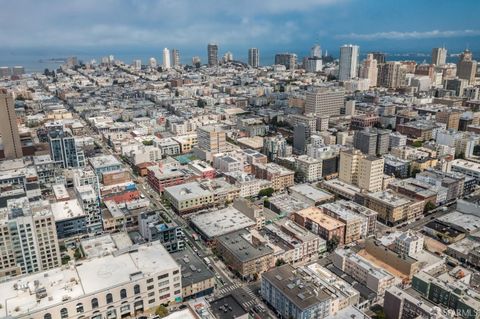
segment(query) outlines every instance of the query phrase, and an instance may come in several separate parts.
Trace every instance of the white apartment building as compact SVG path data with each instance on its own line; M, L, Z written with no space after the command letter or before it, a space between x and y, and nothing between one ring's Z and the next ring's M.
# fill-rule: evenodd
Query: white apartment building
M117 252L112 254L83 261L80 264L54 268L50 270L21 277L0 284L1 298L0 317L39 319L68 318L90 318L94 319L109 318L113 319L136 315L148 309L152 309L166 303L174 303L182 300L181 271L179 266L159 241L147 245L135 247L125 253Z
M319 181L322 177L322 161L318 159L313 158L307 155L300 155L296 160L297 170L303 173L304 181L309 182Z

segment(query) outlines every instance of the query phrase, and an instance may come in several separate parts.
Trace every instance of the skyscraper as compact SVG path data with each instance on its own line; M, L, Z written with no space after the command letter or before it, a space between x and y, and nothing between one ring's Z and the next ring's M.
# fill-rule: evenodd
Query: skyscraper
M275 64L282 65L284 65L287 69L292 70L296 68L297 60L297 55L293 53L280 53L275 55Z
M439 66L443 65L446 63L447 53L447 49L445 48L433 48L432 51L432 64Z
M259 67L259 52L258 48L250 48L248 51L248 63L251 67L255 68Z
M179 66L180 66L180 54L178 49L172 49L171 53L172 59L171 58L172 64L172 66L175 68Z
M322 53L320 45L316 44L311 48L310 58L320 58L322 57Z
M163 63L162 65L163 69L170 69L171 65L170 60L170 52L168 48L164 48L163 53Z
M4 155L6 159L21 158L23 154L16 120L16 116L14 104L13 94L9 93L6 89L0 89L0 132L2 137L2 141L4 150Z
M216 44L208 44L207 51L208 49L208 65L211 66L217 66L218 64L218 45Z
M338 81L345 81L356 77L359 52L359 46L353 45L345 45L340 48L339 70L339 74Z
M133 67L137 70L141 70L141 66L142 66L141 60L137 59L132 61L134 62L132 63Z
M469 81L469 84L473 83L475 79L475 75L477 68L477 61L473 60L473 56L471 51L467 49L460 55L460 59L457 65L457 75L460 79L464 79Z
M377 82L378 70L377 60L374 59L373 54L369 53L368 55L367 53L367 58L364 60L361 68L360 77L363 78L369 79L369 83L370 87L372 87L377 86Z
M377 60L378 65L379 64L382 64L386 62L386 54L382 52L372 52L373 58L373 59Z

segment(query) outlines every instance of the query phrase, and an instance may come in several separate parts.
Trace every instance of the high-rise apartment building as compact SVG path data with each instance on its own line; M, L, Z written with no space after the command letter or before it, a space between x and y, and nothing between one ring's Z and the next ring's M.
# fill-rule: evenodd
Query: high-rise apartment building
M445 48L433 48L432 51L432 64L438 66L440 66L446 64L447 53L447 49Z
M250 48L248 51L248 64L252 67L254 68L259 67L260 63L259 62L259 49L257 48Z
M16 115L15 111L13 94L8 92L6 89L0 89L0 130L5 158L8 159L21 158L23 154L22 153L22 148L16 120Z
M233 61L233 53L229 51L228 51L224 54L223 59L224 62L229 62Z
M162 65L163 69L169 69L171 68L170 57L170 52L168 48L164 48L163 53L163 61Z
M54 217L49 205L45 205L40 202L30 203L26 197L8 201L7 209L0 213L0 241L3 247L0 251L0 277L13 276L45 270L60 266L61 260Z
M315 91L306 93L305 114L323 115L325 116L340 115L340 111L344 106L345 95L345 91L341 89L332 89L322 88Z
M373 87L377 86L378 66L377 60L375 60L373 54L369 53L366 58L363 62L360 72L360 78L364 78L369 80L369 87Z
M374 192L380 191L382 188L384 164L384 159L373 156L366 155L356 149L352 149L340 152L339 179L347 183L355 185L363 189Z
M397 61L391 61L383 64L379 64L378 69L378 74L377 85L380 86L390 88L396 88L401 87L405 85L406 71L405 67L403 67L401 63Z
M364 155L362 152L356 149L351 149L340 152L339 171L339 178L340 180L350 184L357 185L358 181L359 161Z
M373 156L367 156L360 159L359 164L358 187L373 192L377 192L382 190L384 169L384 159Z
M180 53L178 49L172 49L171 54L171 58L172 66L175 68L179 66L180 66Z
M208 65L211 66L217 66L218 64L218 45L216 44L208 44L207 51L208 61Z
M193 56L192 59L192 65L195 67L199 68L201 65L201 58L198 56Z
M296 69L297 61L297 55L293 53L280 53L275 55L275 64L280 65L284 65L287 69L291 70Z
M64 168L68 168L81 167L85 166L85 159L84 152L76 146L75 139L69 130L57 127L56 127L48 132L48 138L50 149L51 157L54 162L61 165Z
M281 135L276 135L278 136L265 137L263 143L263 153L267 156L270 161L274 161L277 157L286 157L291 156L292 152L292 148L287 142L285 138Z
M339 69L339 75L338 77L339 81L345 81L356 77L357 73L357 68L359 52L359 46L355 45L345 45L340 48Z
M198 148L210 152L214 154L221 153L226 151L226 132L222 129L218 127L212 126L207 126L205 127L201 127L197 129L198 141Z
M460 59L458 63L457 64L457 75L460 79L464 79L469 81L470 85L471 84L475 81L475 76L477 68L477 61L473 60L473 56L471 51L467 49L460 55Z
M371 54L373 55L373 59L377 60L378 65L379 64L382 64L386 62L386 54L382 52L372 52Z
M365 128L367 129L355 131L354 135L354 139L353 146L361 151L365 154L370 155L382 155L388 153L390 135L391 131L389 130L384 130L373 128Z

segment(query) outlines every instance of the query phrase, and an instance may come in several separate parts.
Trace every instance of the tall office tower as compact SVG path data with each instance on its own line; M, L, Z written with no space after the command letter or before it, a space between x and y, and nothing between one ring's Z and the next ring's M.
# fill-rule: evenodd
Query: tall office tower
M403 67L401 63L397 61L390 61L383 64L379 64L378 68L378 72L377 85L378 86L389 88L396 88L400 87L405 86L406 82L406 71L405 67Z
M49 205L44 206L44 204L40 202L29 203L28 198L23 198L15 199L7 201L7 210L0 215L0 239L3 249L0 250L0 277L13 276L45 270L57 267L61 265L60 254L55 222L53 214Z
M155 58L153 57L152 56L149 60L149 67L152 68L156 68L157 66L157 62Z
M192 59L192 65L198 68L201 66L201 58L198 56L193 56Z
M85 166L85 159L83 151L77 147L75 143L75 139L69 130L70 129L63 129L63 127L54 127L48 131L48 138L52 160L64 168L68 168L81 167Z
M470 84L474 83L475 79L475 75L477 68L477 61L473 60L473 56L471 51L467 49L460 55L460 59L457 65L457 75L460 79L464 79L469 81L469 85Z
M357 68L359 52L359 46L353 45L345 45L340 48L339 69L339 78L338 76L339 81L345 81L356 77L357 73Z
M8 92L6 89L0 88L0 132L2 137L2 141L4 150L4 155L6 159L22 158L22 152L22 148L16 120L16 115L15 111L13 94Z
M307 92L306 97L305 114L310 114L328 116L336 115L340 115L340 111L344 106L345 95L345 91L341 89L334 89L322 88L312 92Z
M304 62L304 67L306 71L306 72L313 73L319 72L322 70L323 64L322 59L317 57L308 57Z
M370 87L374 87L377 86L377 82L378 70L377 60L374 59L373 54L369 53L366 58L363 62L361 69L360 76L362 78L368 79Z
M22 66L13 66L12 69L12 75L16 76L23 75L25 72L25 68Z
M226 148L226 132L222 128L213 126L206 126L197 128L198 142L198 148L210 152L214 154L225 152Z
M370 155L382 155L388 153L389 144L391 131L373 128L367 128L363 130L359 130L354 132L354 137L353 146L361 151L365 154Z
M386 63L386 54L382 52L372 52L373 58L373 59L377 60L377 63L380 64Z
M178 49L172 49L171 53L172 59L171 58L172 64L172 65L174 68L179 67L181 63L180 62L180 54Z
M11 76L11 69L9 67L3 66L1 67L0 68L0 78L4 77L8 77Z
M208 61L208 65L211 66L217 66L218 64L218 45L216 44L208 44L207 51Z
M383 179L384 171L384 159L373 156L366 156L361 158L359 162L358 179L358 188L365 189L371 192L377 192L382 190Z
M292 70L296 68L297 62L297 55L293 53L280 53L275 55L275 64L280 65L284 65L287 69Z
M228 51L224 54L223 58L224 62L229 62L233 61L233 54L229 51Z
M359 163L360 159L364 156L359 150L355 149L350 149L340 152L339 171L339 178L340 180L350 184L357 185L358 183L358 179Z
M133 60L132 66L135 68L133 69L140 70L142 65L141 60L137 59L135 60Z
M250 48L248 51L248 63L251 67L255 68L259 67L259 49L257 48Z
M432 62L430 62L434 65L439 66L446 64L447 53L447 49L445 48L433 48L432 51Z
M310 55L310 57L313 58L320 58L322 57L322 53L320 45L316 44L311 48Z
M171 68L170 57L170 52L168 48L164 48L163 53L163 59L162 68L166 70Z
M293 145L293 150L295 154L303 155L305 152L306 148L307 140L310 134L310 130L308 126L304 123L298 123L298 124L294 126Z

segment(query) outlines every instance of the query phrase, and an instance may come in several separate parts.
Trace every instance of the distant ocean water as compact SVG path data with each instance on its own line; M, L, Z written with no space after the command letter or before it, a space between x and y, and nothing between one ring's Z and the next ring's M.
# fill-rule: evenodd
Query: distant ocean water
M131 63L135 59L141 59L143 64L147 64L149 57L155 57L160 65L162 58L161 50L156 50L147 50L140 52L124 52L120 50L108 52L86 52L83 50L77 52L73 51L68 53L62 52L37 51L37 50L26 51L6 50L0 50L0 66L23 66L27 73L38 72L43 72L47 67L49 70L56 69L70 56L76 56L80 61L89 62L93 59L100 63L102 57L112 54L118 59L127 63ZM420 52L414 52L410 53L402 52L386 52L387 56L387 60L396 60L400 61L407 60L412 60L418 63L430 62L431 58L430 53ZM274 63L275 51L265 52L260 50L260 65L270 65ZM191 58L196 55L201 57L202 63L206 63L206 56L192 52L184 52L180 51L182 64L191 64ZM247 62L247 54L237 54L233 50L234 59ZM297 53L299 62L301 62L304 56L308 56L309 52L291 51ZM458 56L449 56L446 62L458 62ZM480 58L480 54L474 52L474 57ZM365 58L365 52L360 55L361 60ZM223 56L223 51L220 51L219 58ZM275 52L282 52L282 50L278 50Z

